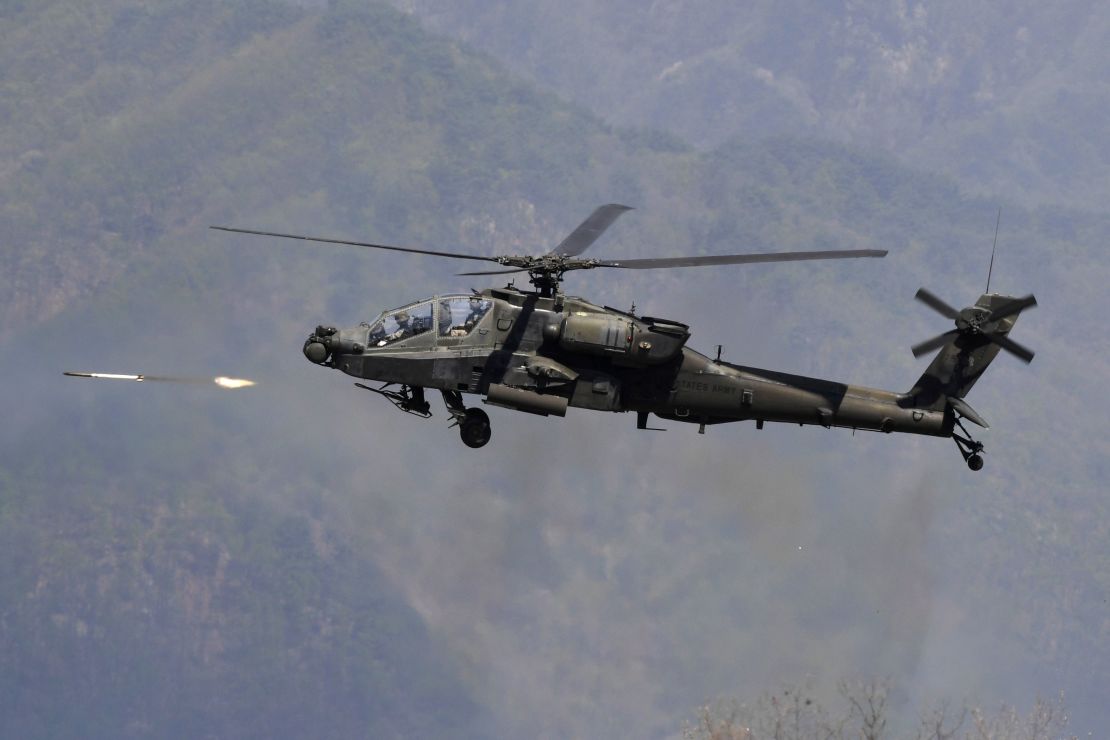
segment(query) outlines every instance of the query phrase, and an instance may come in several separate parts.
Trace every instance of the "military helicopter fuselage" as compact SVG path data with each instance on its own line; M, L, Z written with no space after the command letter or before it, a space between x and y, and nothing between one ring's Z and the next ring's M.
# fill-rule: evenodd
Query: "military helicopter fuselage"
M401 307L351 329L318 328L303 345L307 359L358 378L386 383L382 390L403 409L423 415L428 411L423 389L440 390L463 427L464 441L477 447L488 441L488 420L483 413L469 430L462 394L477 394L488 404L541 415L564 416L568 407L614 412L637 412L639 428L646 428L648 415L703 426L736 421L775 422L951 437L956 416L951 404L937 405L920 383L912 392L899 393L737 365L709 357L686 346L690 327L678 321L636 315L571 296L547 296L508 287L466 295L438 296ZM976 350L983 368L999 348L984 340ZM986 308L1005 297L985 296Z
M955 323L955 328L912 347L917 356L940 349L924 373L908 392L894 392L738 365L704 355L688 347L689 327L680 321L637 315L564 294L559 288L565 272L584 269L651 269L885 256L882 250L759 253L611 260L579 257L629 207L611 203L598 208L552 251L539 256L487 256L223 227L227 231L496 263L502 269L463 273L468 276L526 272L535 290L521 290L513 286L431 297L382 314L349 330L320 325L304 343L303 352L310 361L377 384L356 386L382 395L404 412L431 417L426 390L439 390L465 444L481 448L492 438L489 417L480 407L467 407L464 397L473 394L489 405L545 416L564 416L569 407L598 411L635 413L638 429L647 429L649 415L697 425L702 433L707 425L750 420L759 428L770 422L952 437L971 470L981 469L983 444L972 439L960 420L988 426L963 398L1002 348L1029 363L1034 354L1007 337L1019 313L1037 303L1032 295L1020 298L985 292L973 306L957 310L923 288L916 297Z

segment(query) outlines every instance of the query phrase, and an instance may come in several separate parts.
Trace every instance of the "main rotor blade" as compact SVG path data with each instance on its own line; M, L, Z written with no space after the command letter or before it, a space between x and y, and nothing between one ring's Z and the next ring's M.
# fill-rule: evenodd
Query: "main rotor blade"
M1027 364L1031 362L1036 353L1003 335L986 332L982 335L997 345L1016 356Z
M885 257L887 250L826 250L819 251L715 255L691 257L656 258L601 261L597 266L604 267L634 269L647 269L757 263L872 257Z
M1031 294L1022 298L1016 299L1001 306L990 314L985 322L993 322L1010 316L1030 307L1037 306L1036 298Z
M522 268L503 270L489 271L480 271L456 273L456 275L461 276L490 275L497 275L514 273L527 272L527 270Z
M563 256L575 256L585 251L625 212L633 208L619 204L606 204L599 207L556 247L548 254Z
M939 313L951 320L955 320L959 315L959 311L949 305L925 288L920 288L915 295L915 298L929 306Z
M949 340L960 333L958 329L953 329L913 346L911 350L915 357L919 357L932 351L948 343Z
M495 258L470 254L403 247L337 239L252 230L220 226L211 226L208 228L230 232L293 239L298 240L364 247L378 249L427 255L479 261L496 262Z

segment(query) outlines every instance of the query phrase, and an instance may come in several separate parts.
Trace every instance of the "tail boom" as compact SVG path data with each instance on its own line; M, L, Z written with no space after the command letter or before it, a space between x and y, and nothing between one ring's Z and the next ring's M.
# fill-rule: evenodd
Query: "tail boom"
M651 410L658 416L672 420L708 424L753 420L760 426L765 422L789 423L885 432L897 432L949 437L953 426L953 414L950 408L928 409L915 407L911 398L905 394L714 361L686 347L681 370L676 377L666 403L640 406L626 396L626 410Z

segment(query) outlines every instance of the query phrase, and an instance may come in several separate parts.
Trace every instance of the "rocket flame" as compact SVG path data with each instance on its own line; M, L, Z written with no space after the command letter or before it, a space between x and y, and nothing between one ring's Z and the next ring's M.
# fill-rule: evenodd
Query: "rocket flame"
M221 376L214 378L214 383L223 388L230 389L237 389L247 387L254 386L255 382L250 380L226 377Z
M65 371L64 376L99 379L122 380L170 383L199 384L206 384L210 382L207 378L197 377L154 376L142 374L122 374L75 371ZM255 382L251 380L219 376L210 380L223 389L236 389L254 386Z

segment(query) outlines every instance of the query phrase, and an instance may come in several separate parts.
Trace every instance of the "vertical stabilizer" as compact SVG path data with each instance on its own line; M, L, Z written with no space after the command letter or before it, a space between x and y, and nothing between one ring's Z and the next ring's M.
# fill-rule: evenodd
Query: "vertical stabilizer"
M917 297L956 321L956 329L916 346L914 354L921 354L943 338L947 339L924 373L908 393L915 407L937 410L944 409L951 399L961 399L967 394L1001 349L1006 349L1027 362L1032 359L1033 353L1007 337L1021 311L1037 303L1031 295L1023 298L988 293L981 296L974 305L957 312L923 289Z

